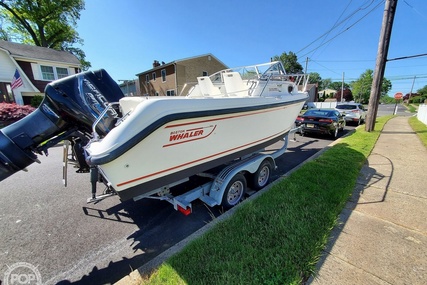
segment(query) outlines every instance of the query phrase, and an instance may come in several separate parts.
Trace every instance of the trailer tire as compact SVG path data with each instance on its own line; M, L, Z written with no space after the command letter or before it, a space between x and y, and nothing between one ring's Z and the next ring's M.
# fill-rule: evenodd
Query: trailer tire
M229 209L238 204L242 199L245 192L246 192L247 184L245 176L241 173L238 173L231 179L224 191L221 205L226 209Z
M268 160L264 160L259 167L257 171L253 174L251 178L252 178L251 185L254 190L259 190L266 186L270 181L271 176L272 168L271 162Z

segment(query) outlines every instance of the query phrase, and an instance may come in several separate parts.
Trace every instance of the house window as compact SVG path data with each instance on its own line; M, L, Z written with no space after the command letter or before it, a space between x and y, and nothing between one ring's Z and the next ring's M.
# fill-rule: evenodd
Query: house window
M43 80L51 80L49 81L55 80L54 72L53 67L49 66L41 66L42 76Z
M167 90L166 93L167 96L175 96L175 90Z
M163 69L161 71L162 82L165 82L166 80L166 71L167 70Z
M149 74L146 74L146 82L149 82Z
M40 65L40 67L42 78L41 77L42 80L51 81L62 78L66 77L69 75L69 71L67 68L61 67L56 67Z
M56 68L57 74L58 79L61 78L67 77L69 75L68 73L68 69L66 68L62 68L58 67Z
M154 71L152 74L153 81L157 80L156 79L156 74Z

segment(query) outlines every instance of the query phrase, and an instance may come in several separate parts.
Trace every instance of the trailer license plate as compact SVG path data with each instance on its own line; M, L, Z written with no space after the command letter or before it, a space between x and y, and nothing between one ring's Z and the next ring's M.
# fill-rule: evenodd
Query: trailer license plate
M309 128L314 128L314 124L306 124L306 127Z

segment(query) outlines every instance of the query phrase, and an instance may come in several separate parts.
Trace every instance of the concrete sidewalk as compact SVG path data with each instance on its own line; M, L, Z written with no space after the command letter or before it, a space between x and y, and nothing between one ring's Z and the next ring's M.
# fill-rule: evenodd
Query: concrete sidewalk
M427 177L426 173L427 159L427 149L423 146L418 137L408 123L408 117L396 117L387 122L371 154L362 169L355 188L353 195L340 216L340 225L331 232L331 241L325 250L324 255L318 264L318 272L315 278L310 279L308 283L313 285L328 284L338 284L342 285L355 284L427 284Z

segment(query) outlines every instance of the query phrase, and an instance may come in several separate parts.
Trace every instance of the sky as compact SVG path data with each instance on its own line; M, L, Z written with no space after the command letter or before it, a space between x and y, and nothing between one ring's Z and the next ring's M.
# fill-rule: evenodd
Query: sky
M148 1L144 0L85 0L86 4L77 23L76 30L84 41L81 47L86 54L86 59L92 63L91 71L103 68L117 81L135 79L137 74L151 69L154 60L167 62L211 53L230 68L269 62L271 57L292 51L298 56L298 61L310 72L318 72L322 79L350 82L356 80L369 68L374 71L385 4L385 0L222 0L215 1L181 0ZM388 59L427 54L427 0L398 0L388 55ZM387 61L384 76L392 82L391 97L398 92L406 93L415 92L427 84L427 55L408 59Z

